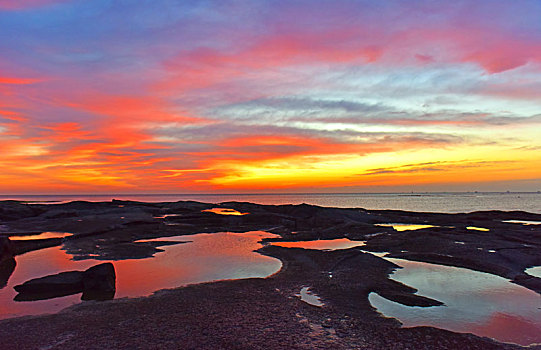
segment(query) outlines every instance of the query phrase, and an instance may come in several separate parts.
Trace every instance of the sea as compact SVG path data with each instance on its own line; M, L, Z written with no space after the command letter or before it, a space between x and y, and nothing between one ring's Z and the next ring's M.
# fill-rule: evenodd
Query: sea
M541 191L536 192L441 192L419 193L278 193L226 194L106 194L54 195L0 195L0 200L16 200L34 203L63 203L77 200L99 202L97 201L126 200L149 202L198 201L209 203L218 203L235 201L274 205L285 204L309 204L330 207L353 208L362 208L371 210L386 209L413 211L450 213L481 211L485 210L524 211L535 213L541 213Z

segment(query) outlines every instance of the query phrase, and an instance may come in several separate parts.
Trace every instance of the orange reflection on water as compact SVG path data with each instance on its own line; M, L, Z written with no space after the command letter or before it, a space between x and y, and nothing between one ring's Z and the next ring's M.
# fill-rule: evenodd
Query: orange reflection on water
M224 232L208 234L199 234L138 241L140 243L155 241L176 241L180 244L163 246L163 252L156 253L153 258L112 261L116 271L116 298L151 295L156 290L178 287L184 285L217 280L259 277L266 277L278 271L282 263L277 259L253 252L262 246L259 242L264 238L276 238L276 235L261 231L254 231L242 233L234 233ZM83 271L90 267L106 261L93 259L78 261L73 261L71 256L59 247L53 247L27 253L16 257L17 265L5 288L0 289L0 319L15 316L56 312L68 306L80 302L80 294L47 300L31 302L14 302L15 292L13 287L30 279L72 270Z
M436 227L438 227L433 225L419 224L410 224L394 223L391 223L387 224L375 224L376 226L391 227L392 227L397 231L417 230L427 228Z
M302 241L296 242L273 242L272 245L289 248L301 248L308 249L325 250L346 249L358 246L366 245L364 241L353 241L346 238L339 238L341 239L325 240Z
M43 233L35 235L17 236L12 236L11 235L10 240L30 240L39 239L58 238L62 238L67 237L72 235L71 233L63 232L43 232Z
M238 215L236 216L242 215L246 215L250 213L242 213L234 209L226 208L213 208L211 209L202 210L202 212L209 212L222 215Z

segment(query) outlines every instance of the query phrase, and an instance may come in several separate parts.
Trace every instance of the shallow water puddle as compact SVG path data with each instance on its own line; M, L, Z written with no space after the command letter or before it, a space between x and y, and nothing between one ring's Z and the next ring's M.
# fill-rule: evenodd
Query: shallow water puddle
M387 223L385 224L375 224L375 226L389 227L393 227L396 231L417 230L421 229L435 227L439 227L434 225L420 224L413 224L393 223Z
M29 240L40 239L59 238L64 238L70 236L72 236L72 233L62 232L43 232L43 233L35 235L10 236L9 239L12 240Z
M152 218L157 219L165 219L169 217L177 217L182 215L180 214L166 214L159 216L155 216Z
M533 276L541 278L541 266L535 266L537 267L532 267L525 270L524 272L532 276Z
M304 286L300 291L298 295L297 293L296 296L300 297L301 301L303 301L309 304L314 306L321 307L325 305L321 300L319 296L316 294L310 291L310 287L309 287Z
M477 335L491 337L503 342L510 342L525 345L541 342L541 296L534 292L523 287L516 285L501 277L485 273L465 269L418 262L412 262L400 259L387 259L403 267L392 274L391 278L418 289L417 294L435 299L445 303L445 306L423 308L406 306L388 300L374 293L369 294L370 303L386 316L397 318L407 327L426 325L466 333L473 333Z
M486 232L490 231L490 229L479 227L471 226L467 226L466 229L471 230L482 231Z
M294 242L272 242L272 245L288 248L301 248L308 249L325 250L329 250L346 249L359 246L364 246L366 241L356 241L350 240L346 238L339 238L341 239L325 240L302 241Z
M536 221L518 220L505 220L501 222L508 223L516 223L526 225L541 225L541 221Z
M254 231L243 233L223 233L201 234L159 238L151 241L166 241L189 242L183 244L163 246L164 252L157 253L153 258L113 261L116 271L117 279L116 283L117 291L115 297L132 297L149 295L158 289L172 288L184 285L226 279L236 279L254 277L266 277L278 271L281 267L281 262L277 259L259 254L253 251L263 246L258 242L264 238L273 238L278 236L262 231ZM72 261L72 257L58 247L54 247L27 253L16 257L17 265L5 288L0 289L0 318L6 318L15 316L56 312L66 307L80 302L80 294L47 300L28 302L14 302L15 292L13 287L30 279L72 270L84 270L104 260L92 260Z
M202 210L202 212L209 212L221 215L235 215L237 216L246 215L250 213L242 213L234 209L224 208L214 208L210 209Z

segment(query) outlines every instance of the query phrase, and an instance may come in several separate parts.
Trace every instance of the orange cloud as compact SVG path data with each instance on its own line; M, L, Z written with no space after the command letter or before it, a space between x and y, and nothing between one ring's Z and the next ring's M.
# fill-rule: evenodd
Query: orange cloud
M0 84L17 85L27 85L36 83L41 81L43 80L30 78L9 77L4 77L0 76Z

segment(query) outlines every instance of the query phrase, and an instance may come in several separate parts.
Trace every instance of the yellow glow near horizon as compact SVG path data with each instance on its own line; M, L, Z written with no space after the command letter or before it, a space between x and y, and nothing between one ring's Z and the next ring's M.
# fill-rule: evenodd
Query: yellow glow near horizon
M485 182L515 179L527 179L539 177L541 160L537 152L527 152L510 149L499 149L489 146L482 146L477 148L463 147L450 150L442 149L426 149L411 151L372 154L361 157L349 154L314 157L300 157L287 160L262 162L256 165L228 164L227 166L235 169L235 173L209 180L212 184L222 187L241 187L239 188L274 186L281 188L299 186L306 184L314 186L331 184L339 186L356 185L397 185L411 183L452 183Z

